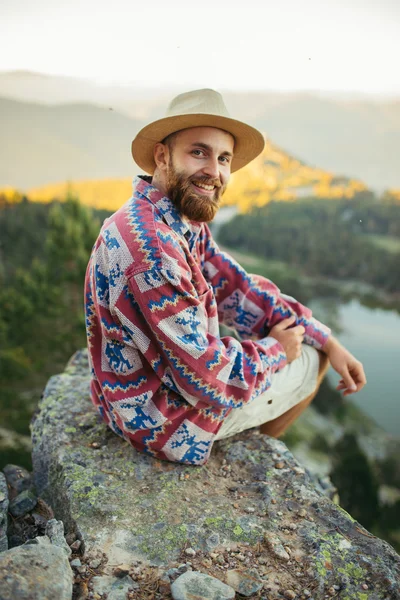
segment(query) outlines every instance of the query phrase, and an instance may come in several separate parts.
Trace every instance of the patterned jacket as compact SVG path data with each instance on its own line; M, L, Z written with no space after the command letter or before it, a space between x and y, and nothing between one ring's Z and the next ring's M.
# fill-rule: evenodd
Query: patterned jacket
M133 197L104 223L96 242L88 265L85 284L86 327L92 377L91 384L91 399L111 429L138 449L158 458L198 465L207 462L215 435L229 412L254 399L271 385L271 375L286 365L286 355L281 343L266 334L278 322L294 313L306 330L305 342L320 349L331 331L313 318L309 309L283 293L268 279L246 273L234 259L218 248L207 225L182 220L174 205L144 178L134 179ZM241 341L231 336L219 336L219 322L235 329Z

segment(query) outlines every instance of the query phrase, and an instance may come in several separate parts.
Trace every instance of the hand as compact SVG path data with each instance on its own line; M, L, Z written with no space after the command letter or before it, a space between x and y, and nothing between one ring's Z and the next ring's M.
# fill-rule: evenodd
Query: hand
M332 366L342 377L336 389L339 390L344 390L343 397L360 391L366 385L366 378L362 364L335 339L331 335L322 349L327 355Z
M286 353L288 363L292 362L301 355L301 347L304 338L305 328L300 325L294 327L290 327L295 323L296 317L292 316L283 320L272 328L269 333L269 335L281 343Z

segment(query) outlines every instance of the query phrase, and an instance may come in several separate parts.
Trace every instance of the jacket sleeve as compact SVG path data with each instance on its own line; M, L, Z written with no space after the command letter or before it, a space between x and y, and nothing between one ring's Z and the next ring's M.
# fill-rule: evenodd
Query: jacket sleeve
M146 325L144 330L140 332L144 356L160 378L162 382L182 395L189 403L198 406L199 402L219 408L236 408L256 397L271 385L271 374L287 365L286 353L280 343L272 337L264 337L256 341L246 340L240 342L232 337L219 337L218 316L213 290L209 288L199 295L193 284L189 273L183 264L164 264L147 271L131 274L128 279L129 292L116 305L117 315L128 331L135 331L129 325L130 311L129 296L135 301L135 313L140 312Z
M233 257L220 249L214 240L207 226L204 227L204 269L213 288L218 308L218 313L220 322L235 329L242 339L253 338L261 338L268 334L272 327L284 319L293 315L297 316L295 325L302 325L306 329L304 339L305 343L319 349L323 347L332 331L312 316L312 311L294 298L283 293L273 282L266 278L258 275L248 274Z

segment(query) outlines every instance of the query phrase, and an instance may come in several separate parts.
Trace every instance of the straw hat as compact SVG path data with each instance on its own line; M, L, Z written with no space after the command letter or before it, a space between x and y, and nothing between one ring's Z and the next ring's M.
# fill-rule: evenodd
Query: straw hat
M153 156L154 145L164 139L169 135L180 130L194 127L205 126L218 128L229 132L235 138L234 155L231 165L231 173L243 167L261 153L265 143L263 135L256 129L240 121L231 118L224 103L221 94L211 89L202 89L181 94L172 100L167 110L166 117L153 122L144 127L137 135L132 143L132 155L135 162L146 172L152 174L156 167Z

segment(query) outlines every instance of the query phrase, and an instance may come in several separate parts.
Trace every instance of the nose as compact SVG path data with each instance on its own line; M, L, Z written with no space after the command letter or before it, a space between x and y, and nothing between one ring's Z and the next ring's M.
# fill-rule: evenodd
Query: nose
M209 177L215 179L219 179L220 175L218 157L216 157L210 156L206 164L203 168L203 172Z

